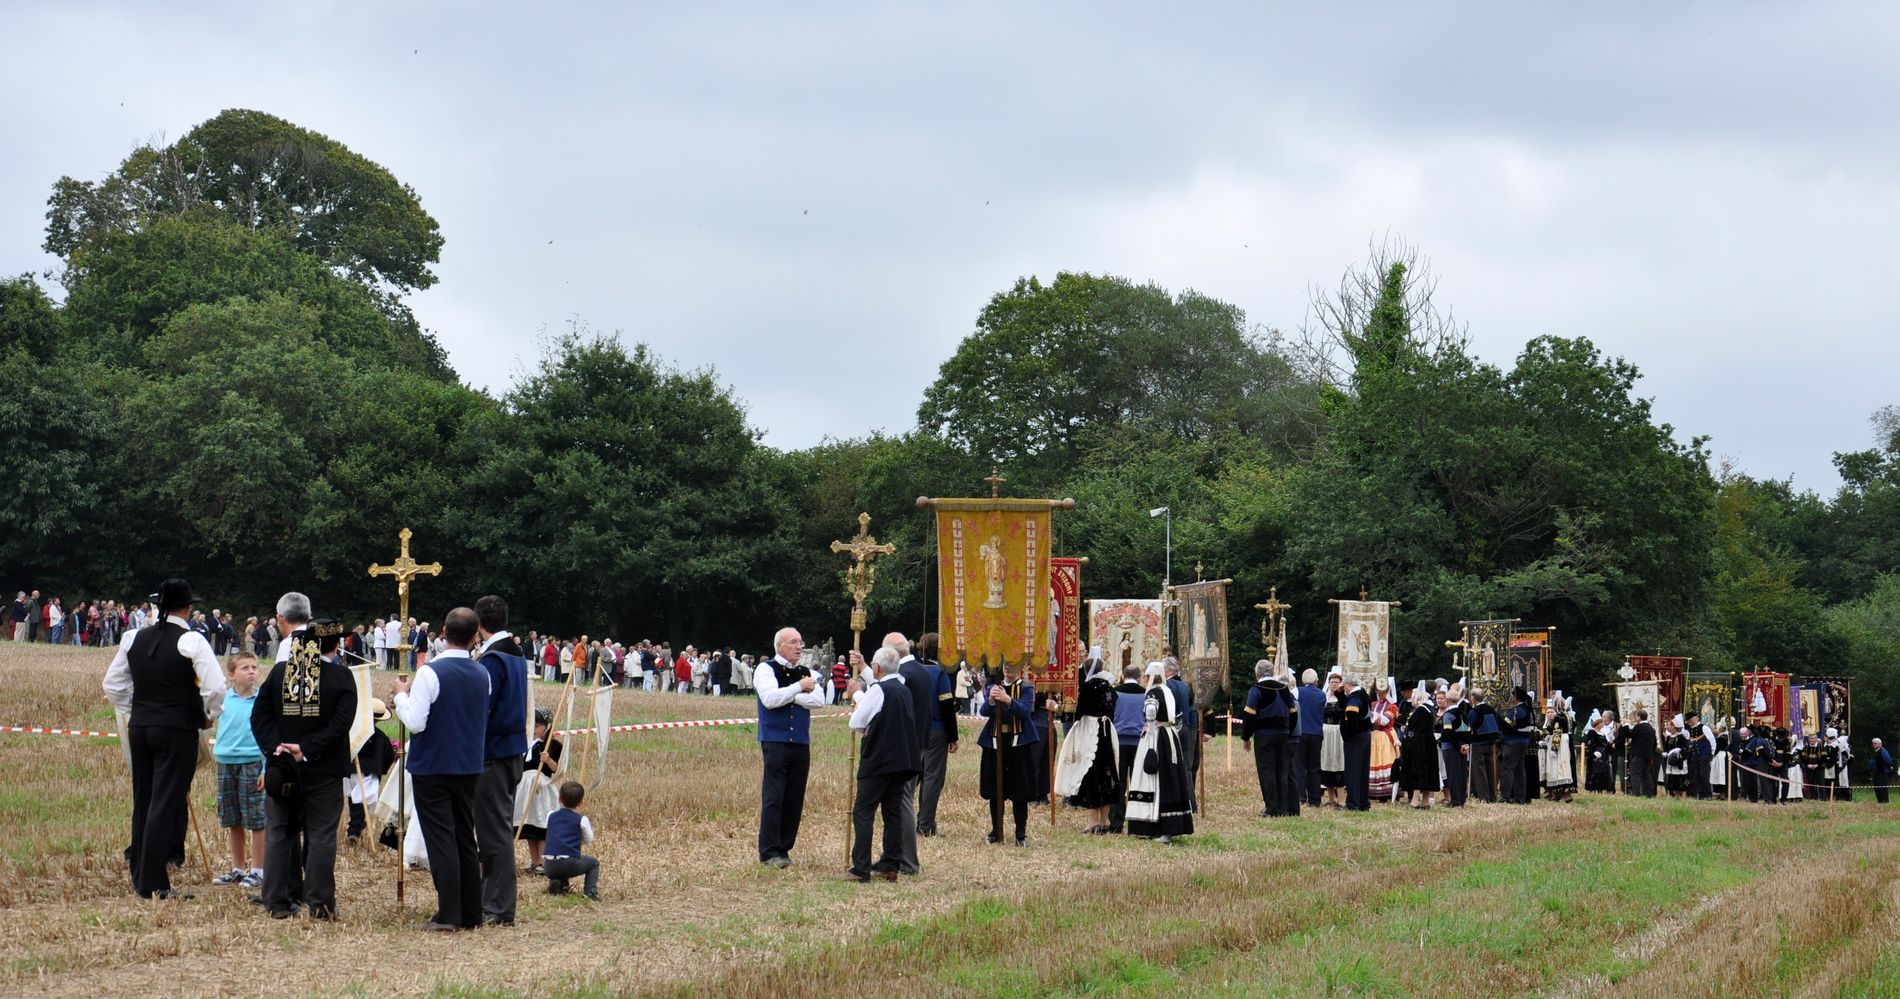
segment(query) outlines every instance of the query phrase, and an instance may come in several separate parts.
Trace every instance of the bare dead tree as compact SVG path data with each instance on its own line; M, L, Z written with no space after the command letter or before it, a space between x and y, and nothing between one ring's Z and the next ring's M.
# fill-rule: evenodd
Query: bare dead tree
M1383 239L1369 242L1366 261L1346 269L1335 288L1327 289L1315 284L1309 290L1309 307L1298 333L1285 347L1287 357L1296 359L1308 379L1350 392L1352 378L1350 345L1365 333L1392 265L1404 265L1402 292L1408 328L1407 339L1422 356L1435 357L1448 350L1462 350L1468 343L1467 327L1454 318L1449 307L1441 310L1435 301L1436 277L1415 245L1388 233Z

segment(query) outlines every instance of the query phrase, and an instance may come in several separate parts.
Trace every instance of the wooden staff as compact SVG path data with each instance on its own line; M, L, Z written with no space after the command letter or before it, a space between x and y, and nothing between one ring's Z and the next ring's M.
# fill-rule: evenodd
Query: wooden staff
M543 743L542 756L546 757L556 733L571 719L573 674L571 671L563 687L560 717L556 719ZM530 785L530 794L524 803L517 820L514 839L518 843L522 836L526 815L538 793L542 776L542 762L537 759Z
M1057 724L1055 711L1053 707L1047 709L1050 716L1050 735L1047 740L1048 764L1047 779L1050 823L1052 827L1056 825L1056 799L1054 774L1056 761L1055 737L1057 733Z
M407 804L406 798L408 738L406 725L397 715L399 740L397 781L398 785L396 822L398 843L396 852L398 863L396 886L396 898L400 912L404 902L406 862ZM403 674L399 672L398 679L403 678Z
M198 819L196 806L187 795L187 809L191 825L200 850L201 861L207 880L212 877L211 863L206 845Z

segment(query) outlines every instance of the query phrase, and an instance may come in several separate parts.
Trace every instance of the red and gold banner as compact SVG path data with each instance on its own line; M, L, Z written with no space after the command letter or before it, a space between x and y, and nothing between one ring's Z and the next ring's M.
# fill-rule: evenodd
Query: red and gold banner
M1651 720L1659 722L1681 711L1684 701L1686 672L1690 657L1651 655L1626 655L1626 662L1634 671L1634 680L1656 680L1659 686L1661 704L1659 717Z
M940 631L944 664L966 661L977 666L997 667L1005 663L1047 666L1054 605L1050 586L1051 501L1000 499L935 499L938 522Z
M1743 673L1743 715L1746 723L1752 726L1767 725L1774 727L1788 727L1790 720L1790 674L1769 672Z
M1034 672L1031 679L1037 690L1061 692L1065 704L1074 704L1078 684L1077 671L1083 660L1082 623L1083 607L1080 595L1080 580L1083 558L1054 557L1050 559L1050 588L1053 607L1052 668Z

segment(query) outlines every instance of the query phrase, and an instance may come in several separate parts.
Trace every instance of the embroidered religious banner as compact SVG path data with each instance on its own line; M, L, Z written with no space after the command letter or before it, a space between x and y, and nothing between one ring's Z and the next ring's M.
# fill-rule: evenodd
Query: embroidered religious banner
M1216 695L1228 693L1231 686L1228 669L1228 629L1226 587L1228 579L1174 585L1175 613L1175 648L1185 677L1189 683L1197 704L1210 705L1215 703Z
M1376 680L1390 676L1391 601L1338 600L1335 604L1337 611L1337 646L1335 663L1345 675L1352 676L1367 690L1374 689Z
M1840 735L1851 734L1850 688L1852 677L1802 677L1803 684L1818 687L1821 693L1818 716L1821 720L1817 728L1819 734L1824 734L1826 728L1835 728Z
M1147 663L1160 660L1164 653L1165 640L1161 616L1161 601L1157 599L1094 599L1088 601L1091 646L1101 646L1105 663L1112 675L1119 678L1121 669L1128 666L1145 667Z
M1670 717L1681 710L1684 696L1684 686L1689 657L1653 655L1631 655L1624 658L1634 672L1634 679L1641 680L1652 679L1658 681L1662 703L1659 710L1665 712L1660 718Z
M1658 703L1661 696L1659 682L1652 680L1615 683L1618 722L1625 726L1636 725L1638 711L1647 712L1649 724L1660 731L1661 726L1658 713Z
M1512 687L1522 686L1540 700L1551 695L1550 674L1551 637L1549 630L1520 630L1514 628L1510 640L1508 680Z
M1082 619L1084 609L1080 595L1080 577L1084 559L1058 557L1050 559L1051 648L1046 661L1053 665L1046 669L1031 669L1030 680L1039 692L1061 693L1065 709L1073 709L1079 683L1077 673L1084 655Z
M993 668L1008 663L1046 667L1050 651L1051 610L1050 571L1052 502L1045 500L991 499L934 499L937 517L941 656L946 665L962 661Z
M1493 619L1463 622L1465 648L1464 652L1465 678L1469 689L1484 694L1488 702L1501 710L1510 703L1510 693L1513 688L1510 645L1514 619Z
M1718 720L1731 716L1733 708L1733 675L1728 673L1692 672L1685 675L1685 692L1682 710L1685 715L1692 713L1698 714L1705 725L1714 726Z
M1790 686L1791 704L1789 729L1792 736L1798 738L1823 735L1826 727L1824 706L1826 689L1819 683L1803 683Z
M1765 724L1771 727L1787 727L1790 720L1790 674L1769 672L1743 673L1743 715L1745 723L1751 726Z

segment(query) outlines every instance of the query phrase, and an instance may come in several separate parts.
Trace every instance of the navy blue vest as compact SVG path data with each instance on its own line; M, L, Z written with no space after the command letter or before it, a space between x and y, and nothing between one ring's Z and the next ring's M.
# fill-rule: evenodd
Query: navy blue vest
M426 728L412 734L409 749L408 773L420 776L480 774L483 770L487 707L487 676L481 667L465 656L431 658L425 667L435 672L439 682L439 693L430 708Z
M810 710L793 702L776 708L767 708L760 699L757 703L758 720L757 738L760 743L776 742L810 745ZM781 688L793 686L803 677L811 674L798 666L785 667L775 657L764 664L772 671Z
M547 820L544 855L550 857L576 857L581 855L583 848L579 813L562 806L550 814Z
M525 659L492 649L480 659L480 665L488 675L490 690L487 702L484 753L485 760L523 757L527 750L526 719L528 691L528 673Z

